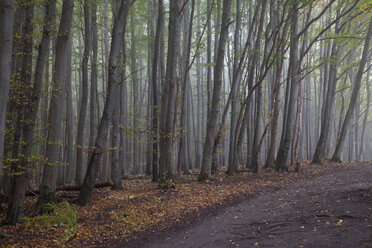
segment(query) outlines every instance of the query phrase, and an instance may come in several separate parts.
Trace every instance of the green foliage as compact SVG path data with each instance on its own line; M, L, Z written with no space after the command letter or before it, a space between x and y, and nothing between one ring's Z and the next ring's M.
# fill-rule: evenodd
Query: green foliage
M59 203L49 203L44 206L42 210L43 214L39 216L32 218L26 218L26 227L31 228L39 228L39 229L47 227L58 227L64 229L64 234L60 241L66 241L75 236L77 232L77 219L76 217L77 211L65 200Z
M165 179L163 183L160 186L159 184L159 188L168 189L174 189L176 185L175 184L173 180L171 179Z

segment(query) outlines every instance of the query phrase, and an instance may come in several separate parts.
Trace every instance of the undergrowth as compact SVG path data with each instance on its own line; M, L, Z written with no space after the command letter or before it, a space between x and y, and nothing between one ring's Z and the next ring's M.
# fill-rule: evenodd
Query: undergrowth
M77 231L77 211L65 200L59 203L49 203L44 206L43 209L44 214L31 218L26 218L26 228L37 228L41 229L47 227L63 228L63 235L60 237L60 241L63 242L67 241L76 235Z

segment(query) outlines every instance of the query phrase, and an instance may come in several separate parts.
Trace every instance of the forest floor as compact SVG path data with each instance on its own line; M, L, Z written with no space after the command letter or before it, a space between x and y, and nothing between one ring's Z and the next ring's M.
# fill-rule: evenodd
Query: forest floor
M227 176L222 172L211 181L203 183L196 182L197 172L178 181L174 188L166 190L160 189L145 176L135 177L123 181L124 190L118 192L112 191L108 188L94 189L93 206L82 207L72 206L77 214L77 234L66 240L66 227L58 225L40 227L33 219L28 219L22 224L0 227L0 231L7 233L13 237L0 239L0 247L183 247L359 247L372 247L372 163L353 163L313 165L303 161L299 173L282 173L262 172L257 175L244 171L234 176ZM58 199L73 202L79 192L63 191L58 193ZM26 197L26 212L30 210L36 201L36 197ZM0 222L5 216L5 210L0 215Z

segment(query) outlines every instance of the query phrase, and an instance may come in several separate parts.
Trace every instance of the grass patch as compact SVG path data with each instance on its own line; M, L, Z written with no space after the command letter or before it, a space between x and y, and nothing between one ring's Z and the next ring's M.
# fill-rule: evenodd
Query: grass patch
M76 235L77 231L77 211L65 200L59 203L49 203L44 206L43 209L44 214L33 218L26 218L26 228L36 228L40 229L49 227L53 227L64 231L59 240L62 242L68 241L68 240Z

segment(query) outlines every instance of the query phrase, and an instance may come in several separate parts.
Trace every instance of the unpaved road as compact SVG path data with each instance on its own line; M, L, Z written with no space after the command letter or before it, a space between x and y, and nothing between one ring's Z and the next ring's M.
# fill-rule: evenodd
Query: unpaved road
M190 226L165 233L154 238L150 236L147 242L138 242L135 247L167 248L182 247L198 248L215 247L314 247L318 248L327 247L345 247L349 248L360 247L372 247L372 163L363 165L352 165L348 170L318 177L310 180L290 184L283 189L266 194L247 199L236 205L227 208Z

